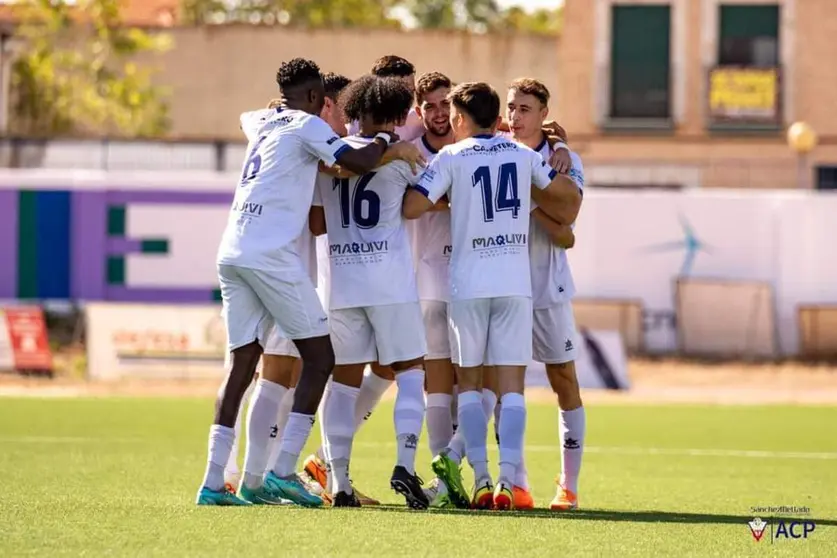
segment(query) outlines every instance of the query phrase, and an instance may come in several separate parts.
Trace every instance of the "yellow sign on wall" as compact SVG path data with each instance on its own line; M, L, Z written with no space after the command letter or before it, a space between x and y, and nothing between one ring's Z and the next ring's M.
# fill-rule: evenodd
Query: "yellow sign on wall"
M758 121L776 121L780 118L779 103L779 70L775 68L760 69L755 68L719 67L711 70L709 80L710 113L714 119L725 120Z

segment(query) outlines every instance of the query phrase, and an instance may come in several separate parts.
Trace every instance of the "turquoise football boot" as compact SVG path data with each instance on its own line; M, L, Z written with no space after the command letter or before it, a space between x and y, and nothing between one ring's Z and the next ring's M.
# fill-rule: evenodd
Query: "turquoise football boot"
M249 488L242 482L239 489L238 496L242 499L254 505L291 505L294 503L269 490L263 485L256 489Z
M307 507L319 507L323 505L322 498L308 491L305 485L296 474L286 478L281 478L271 471L265 476L264 483L264 487L271 493L299 505Z
M230 491L225 488L220 491L215 491L203 486L197 495L196 504L200 506L246 506L251 505L251 503L238 497L234 492Z

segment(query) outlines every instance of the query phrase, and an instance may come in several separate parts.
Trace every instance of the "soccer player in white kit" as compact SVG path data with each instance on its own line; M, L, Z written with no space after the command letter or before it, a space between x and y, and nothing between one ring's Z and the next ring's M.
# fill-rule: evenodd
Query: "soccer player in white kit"
M442 149L424 173L418 185L405 195L404 216L417 219L447 193L451 204L452 251L451 264L451 300L449 307L450 338L453 361L459 365L459 429L463 431L468 459L475 472L475 485L470 505L475 508L513 509L512 481L522 453L526 413L523 394L525 369L532 357L532 306L527 243L532 186L541 193L535 198L545 202L578 195L531 149L494 135L500 120L500 101L496 92L486 83L464 83L451 91L451 122L457 142ZM500 475L495 488L488 470L486 441L488 420L482 404L482 368L483 364L497 366L499 390L501 394Z
M244 466L244 475L239 488L239 497L254 503L279 504L274 498L261 489L266 468L275 462L283 432L292 406L295 388L301 369L300 355L292 341L282 336L275 325L269 329L265 342L261 369L247 414L247 442ZM337 104L338 94L351 82L347 77L331 73L323 74L325 102L319 116L339 135L345 134L345 121ZM307 224L297 240L297 246L303 265L313 283L317 283L317 259L315 239ZM265 124L269 125L276 108L271 108L244 113L241 117L241 127L249 141L256 141Z
M374 360L393 369L398 390L394 411L395 430L397 442L397 463L391 477L391 487L404 496L410 508L423 509L429 505L415 471L415 457L425 412L423 359L426 349L409 239L401 209L404 193L419 177L406 162L396 161L359 176L318 180L319 195L323 205L329 242L330 282L330 324L336 360L330 394L323 410L327 457L333 477L333 507L360 507L349 478L349 464L355 427L355 408L365 366ZM340 97L347 117L361 122L360 134L345 138L350 145L365 145L377 134L392 131L412 107L414 93L399 80L368 75L353 82Z
M574 365L578 352L579 339L577 333L571 303L575 288L566 252L575 243L571 228L580 208L580 196L578 206L567 206L560 225L546 217L542 209L535 209L530 227L530 259L534 310L533 323L533 359L545 364L547 375L558 400L559 412L559 427L562 458L561 473L557 483L557 493L550 506L553 510L575 509L578 505L578 483L583 451L585 432L585 415ZM529 78L522 78L511 83L507 96L507 118L514 139L538 151L545 161L556 151L548 143L541 130L548 113L549 92L542 82ZM577 154L571 152L572 166L568 174L582 194L584 183L583 165ZM525 477L518 482L528 482Z
M455 420L454 392L455 374L451 359L447 306L450 288L449 271L451 250L450 213L447 199L443 198L433 209L410 223L414 261L416 268L416 279L429 351L425 359L427 401L426 423L431 454L435 456L445 449L453 437ZM413 142L424 154L430 162L441 149L455 142L450 121L450 101L447 97L453 82L446 76L436 71L421 75L416 84L417 111L423 121L425 132ZM448 491L443 481L437 477L424 489L432 506L445 506L448 502Z
M322 505L322 499L308 493L294 470L300 453L308 438L323 391L334 364L334 353L328 333L328 320L297 250L296 241L303 229L310 208L319 161L341 165L361 175L378 165L392 137L384 134L358 150L343 142L318 115L324 104L324 87L319 67L312 61L298 58L282 64L276 76L283 102L256 141L250 142L226 229L222 237L217 259L231 364L210 431L207 469L196 500L198 505L250 505L224 487L224 471L234 440L234 426L242 397L253 378L268 330L275 323L283 336L293 340L302 358L303 367L277 462L265 477L262 489L274 496L306 505Z
M391 368L373 362L364 376L357 399L356 416L356 430L368 419L386 391L390 388L394 381L394 377ZM394 55L387 55L375 60L370 73L379 77L392 77L404 83L411 91L415 91L415 68L413 64L401 57ZM425 132L416 107L412 107L403 121L394 128L401 141L389 149L385 160L399 158L410 161L409 153L403 153L404 143L413 141ZM321 446L316 452L305 459L304 470L306 476L316 481L326 492L326 498L329 490L324 448ZM364 506L380 504L377 500L363 494L356 487L354 491ZM354 120L347 127L349 134L356 135L360 129L360 123ZM327 402L331 391L327 388L323 401L323 405ZM328 269L324 275L328 284Z

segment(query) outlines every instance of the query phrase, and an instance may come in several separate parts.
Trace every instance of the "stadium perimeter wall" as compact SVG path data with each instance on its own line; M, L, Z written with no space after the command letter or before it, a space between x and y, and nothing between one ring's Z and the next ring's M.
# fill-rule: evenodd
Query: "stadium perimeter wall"
M580 298L587 304L630 304L639 309L641 349L654 353L668 353L684 346L711 347L695 337L717 335L712 326L712 313L718 313L718 328L730 320L725 315L747 313L737 334L759 346L755 356L796 355L801 345L799 309L837 302L837 260L831 256L831 242L837 235L837 196L816 192L717 191L629 192L589 189L577 227L578 243L569 255ZM127 173L7 171L0 173L0 300L66 300L194 304L211 304L218 301L215 256L237 176L212 173ZM726 297L717 297L718 282L734 286L753 285L752 304L732 307ZM678 332L678 301L690 301L690 307L710 316L681 321L698 329ZM705 279L715 285L699 297L678 295L678 284L699 283Z

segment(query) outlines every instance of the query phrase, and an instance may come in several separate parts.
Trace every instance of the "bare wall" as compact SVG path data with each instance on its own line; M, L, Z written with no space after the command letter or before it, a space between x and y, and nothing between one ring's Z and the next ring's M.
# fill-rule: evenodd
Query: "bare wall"
M503 95L505 86L514 78L525 75L542 79L553 93L558 91L558 39L545 37L512 35L471 35L454 32L403 32L387 30L308 30L235 25L222 27L180 28L169 31L174 37L174 49L147 62L159 68L157 82L171 88L172 136L239 139L238 116L243 111L258 108L277 95L275 73L281 61L300 56L315 59L325 71L335 71L354 78L368 71L376 58L386 54L397 54L409 59L416 65L418 72L441 71L456 81L480 80L490 82Z

